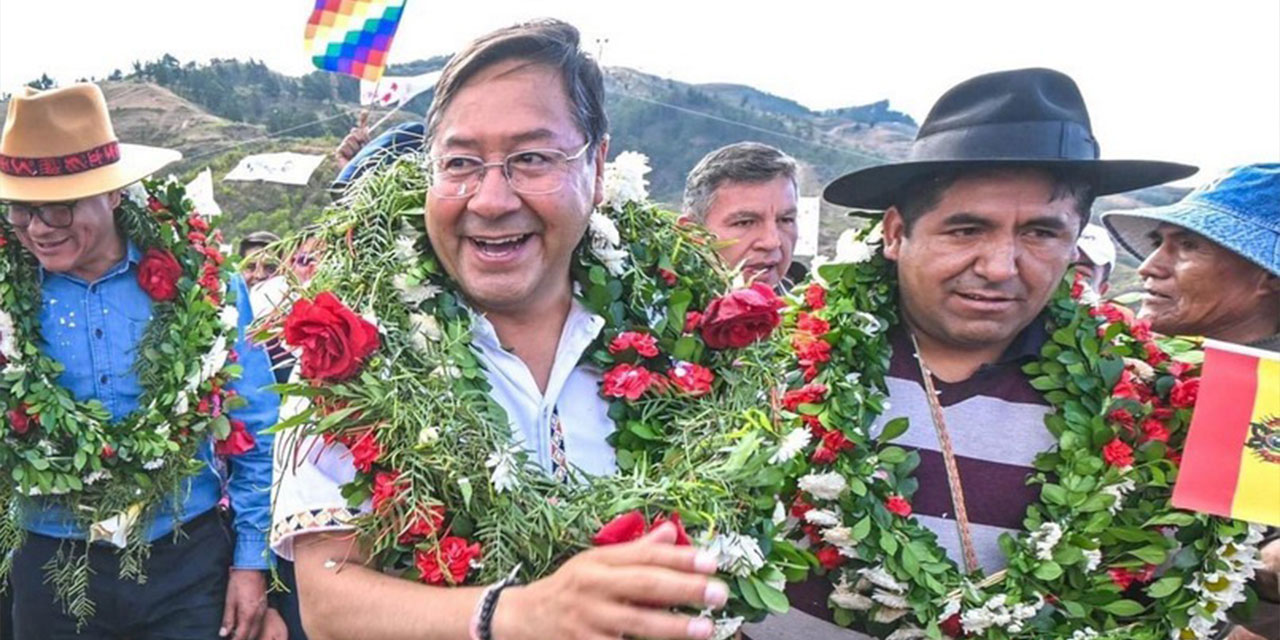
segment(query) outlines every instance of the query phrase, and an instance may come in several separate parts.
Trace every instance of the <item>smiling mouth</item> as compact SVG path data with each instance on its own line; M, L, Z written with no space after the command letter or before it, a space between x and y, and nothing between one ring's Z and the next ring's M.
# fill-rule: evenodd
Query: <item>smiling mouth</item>
M1012 303L1017 301L1017 298L1000 296L989 295L980 293L966 292L956 292L957 295L964 299L982 303Z
M48 252L53 251L67 243L71 238L64 238L60 240L52 242L44 242L32 240L33 245L39 250L43 252Z
M478 252L487 257L498 258L505 257L517 251L526 244L533 234L527 233L500 237L481 238L473 237L467 238Z

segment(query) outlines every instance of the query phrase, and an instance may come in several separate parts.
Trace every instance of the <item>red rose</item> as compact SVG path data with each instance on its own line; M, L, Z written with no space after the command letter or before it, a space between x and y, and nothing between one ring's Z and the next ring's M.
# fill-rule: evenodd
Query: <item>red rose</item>
M833 570L843 564L845 560L836 547L827 545L821 548L815 554L821 565L828 570Z
M622 362L606 372L603 377L602 392L606 397L623 398L632 401L638 400L649 388L654 382L654 375L644 367Z
M207 233L210 229L209 225L202 216L196 215L191 215L188 219L188 225L197 231L204 233Z
M32 428L39 426L39 417L28 413L29 407L26 403L22 403L18 407L7 412L7 416L11 427L18 435L25 435Z
M938 629L951 638L961 638L966 636L963 627L960 614L957 613L940 622Z
M790 512L793 517L803 520L806 513L814 508L811 504L807 503L803 498L797 495L794 499Z
M823 446L819 446L810 456L810 460L815 463L825 465L834 463L838 457L838 452Z
M699 311L687 311L686 316L684 330L685 333L693 333L700 327L704 316Z
M1071 287L1070 295L1073 300L1080 300L1083 295L1085 287L1083 282L1078 273L1077 276Z
M109 444L104 444L101 453L101 457L104 459L110 459L115 457L116 453L115 449Z
M393 500L398 494L401 488L398 482L399 471L388 471L375 474L372 496L372 507L375 512L380 511L383 505Z
M707 307L701 329L702 336L707 346L714 349L743 348L767 335L782 322L778 311L781 302L771 288L765 285L757 283L747 288L736 290L712 301Z
M912 511L911 507L908 501L899 495L891 495L885 501L885 506L887 510L894 514L905 518L911 515Z
M1190 408L1195 405L1198 394L1198 390L1200 382L1200 378L1196 377L1176 381L1170 393L1169 400L1172 406L1178 408Z
M677 388L691 396L700 396L710 392L714 376L713 372L707 368L694 363L681 363L669 370L668 376Z
M676 533L675 546L691 546L691 540L686 532L678 512L672 512L669 517L657 516L652 523L651 529L656 529L661 525L668 522L672 523L676 529Z
M674 286L677 281L677 275L672 271L662 268L658 268L658 274L663 281L669 286Z
M799 389L788 391L784 396L782 401L785 408L789 411L796 412L801 404L815 404L821 402L827 392L826 385L810 383L805 385Z
M1144 398L1149 396L1150 392L1142 382L1134 377L1127 368L1121 372L1121 376L1112 391L1112 397L1119 398L1129 399L1139 402L1143 402Z
M1108 418L1112 421L1132 431L1135 422L1134 416L1126 409L1121 408L1112 411L1108 414Z
M413 522L398 538L399 542L406 545L413 544L424 537L435 534L443 525L445 517L445 511L443 506L437 505L429 508L425 517L420 515Z
M470 569L472 560L481 555L481 545L477 543L468 544L467 540L453 535L441 540L436 548L424 551L420 550L415 553L415 563L425 583L440 586L455 586L462 583Z
M253 449L256 443L254 436L247 431L246 425L243 421L236 419L230 419L231 431L226 438L219 440L215 442L215 454L222 456L234 456L243 454Z
M372 470L372 466L381 455L380 447L371 430L348 445L351 453L353 466L361 472L367 473Z
M1105 461L1112 466L1123 467L1132 465L1134 461L1132 448L1118 438L1114 438L1108 444L1104 446L1102 453Z
M1144 441L1157 441L1167 443L1169 439L1170 435L1166 427L1158 420L1151 418L1147 418L1142 423L1143 437Z
M804 295L806 304L813 310L823 309L826 305L825 300L825 289L817 283L811 283L806 290Z
M148 208L153 212L160 212L166 209L165 205L153 196L148 196Z
M1134 581L1136 577L1131 571L1126 568L1115 567L1108 570L1108 573L1113 583L1120 588L1121 591L1126 591Z
M209 246L203 249L202 253L212 262L217 265L222 265L225 259L217 247Z
M169 301L177 297L177 285L182 273L182 268L171 252L157 249L152 249L147 251L138 268L138 282L140 286L154 301Z
M829 457L831 460L823 462L828 464L833 461L838 454L842 452L853 448L853 443L838 429L831 429L822 434L819 446L815 452L813 460L818 463L818 453L824 453L824 458Z
M1157 366L1169 360L1170 356L1166 353L1153 341L1143 342L1143 346L1147 363L1153 366Z
M797 319L796 328L798 332L807 333L816 338L825 335L830 329L829 322L807 312L799 312Z
M817 525L811 524L802 524L800 529L805 533L811 544L815 545L820 544L823 542L822 532Z
M314 301L299 300L293 307L285 321L284 330L285 341L292 346L301 348L301 373L304 378L320 381L338 381L350 378L359 370L364 360L376 350L380 344L376 326L356 315L328 291L318 295Z
M620 334L611 341L608 347L609 352L614 355L633 350L639 355L646 358L656 357L659 353L656 341L652 335L638 332L628 331Z
M624 543L638 539L643 536L646 530L646 522L643 513L637 509L615 517L595 534L592 539L593 545L602 546Z

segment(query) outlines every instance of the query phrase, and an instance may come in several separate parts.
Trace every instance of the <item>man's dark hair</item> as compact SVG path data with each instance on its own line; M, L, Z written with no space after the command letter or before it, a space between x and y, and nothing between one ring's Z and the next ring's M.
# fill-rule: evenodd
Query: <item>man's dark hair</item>
M577 124L593 147L603 140L608 130L608 121L604 106L603 74L597 62L580 48L580 32L570 24L555 19L544 19L503 28L480 37L452 57L443 70L436 86L434 100L427 117L427 140L429 145L438 130L441 117L465 83L483 69L502 61L518 59L555 68L561 77Z
M894 204L903 219L905 231L909 235L916 221L939 204L945 192L961 178L979 177L1019 170L1017 167L993 167L995 168L955 169L930 174L910 180L896 195ZM1055 202L1064 198L1073 198L1079 218L1079 232L1089 222L1091 209L1096 196L1093 182L1086 176L1076 173L1037 167L1031 170L1041 171L1054 182L1049 201Z
M725 183L743 183L756 184L770 181L780 176L788 178L795 184L798 165L795 160L777 148L757 142L741 142L722 147L711 152L702 158L687 177L682 212L698 223L705 223L707 213L713 201L716 190Z
M252 252L266 247L271 244L280 240L279 236L269 231L262 230L253 232L246 236L240 241L238 249L238 255L242 258Z

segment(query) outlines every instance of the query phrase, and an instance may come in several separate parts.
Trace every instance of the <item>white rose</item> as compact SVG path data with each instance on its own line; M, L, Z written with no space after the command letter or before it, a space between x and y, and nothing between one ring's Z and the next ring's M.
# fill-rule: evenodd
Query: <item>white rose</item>
M801 478L798 482L798 487L816 498L826 500L836 500L847 487L847 482L841 474L833 472L825 473L811 473Z

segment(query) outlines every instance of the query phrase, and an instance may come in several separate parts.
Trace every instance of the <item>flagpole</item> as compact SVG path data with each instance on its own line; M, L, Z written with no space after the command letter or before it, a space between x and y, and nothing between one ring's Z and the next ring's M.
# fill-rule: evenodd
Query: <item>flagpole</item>
M408 100L405 100L400 102L390 111L378 120L369 130L370 137L372 138L374 130L376 130L393 115L399 111Z

